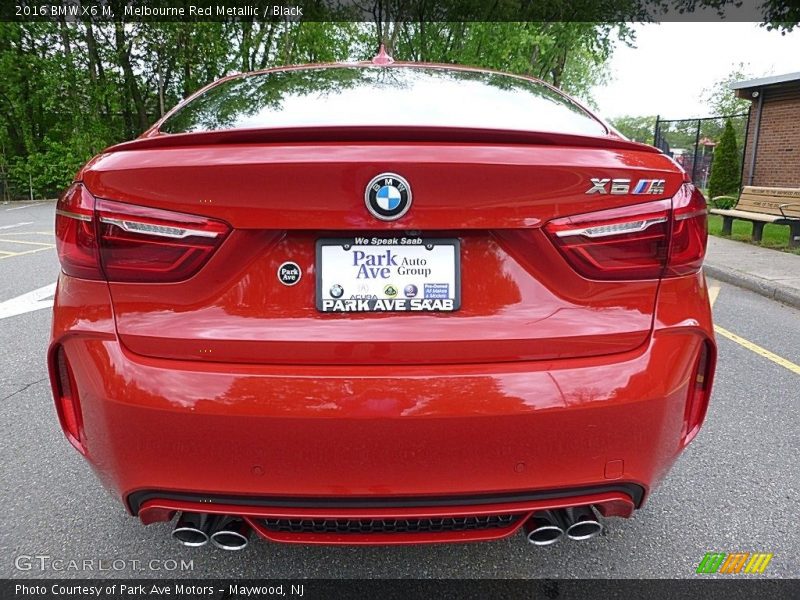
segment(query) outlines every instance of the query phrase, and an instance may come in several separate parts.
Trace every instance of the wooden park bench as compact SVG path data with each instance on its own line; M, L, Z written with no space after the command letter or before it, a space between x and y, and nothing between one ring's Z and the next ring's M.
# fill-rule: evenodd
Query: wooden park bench
M711 208L709 212L723 217L722 235L731 235L733 220L742 220L752 222L752 241L761 242L764 225L768 224L785 225L790 226L789 247L800 247L800 189L767 187L745 186L741 192L736 205L731 209ZM717 200L730 197L720 196L711 200L713 205Z

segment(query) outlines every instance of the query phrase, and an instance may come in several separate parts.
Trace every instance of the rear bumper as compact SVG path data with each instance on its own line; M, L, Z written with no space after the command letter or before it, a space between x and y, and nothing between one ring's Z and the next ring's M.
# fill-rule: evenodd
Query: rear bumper
M645 491L637 485L620 483L591 488L498 495L401 498L287 498L221 497L154 491L135 492L127 498L145 524L169 520L179 511L241 516L263 538L278 542L309 544L399 544L486 541L511 536L536 512L577 506L593 505L605 516L629 517Z
M80 398L86 456L105 485L146 522L168 518L177 509L246 515L260 535L283 541L321 542L320 536L271 533L259 521L268 517L348 518L494 514L528 514L534 510L587 503L609 506L608 513L626 517L666 474L687 441L684 419L687 394L699 348L713 339L702 274L663 283L652 337L646 345L628 353L589 358L482 365L299 367L208 363L146 358L128 352L117 339L105 284L62 277L57 291L52 350L62 345L70 362ZM490 539L513 533L523 520L478 537L412 538L416 541L452 541L456 539ZM336 536L326 535L324 541L337 543Z

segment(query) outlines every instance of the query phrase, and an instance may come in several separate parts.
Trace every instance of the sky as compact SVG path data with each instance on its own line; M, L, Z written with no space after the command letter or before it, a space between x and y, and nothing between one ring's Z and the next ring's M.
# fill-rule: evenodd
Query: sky
M716 82L724 78L741 63L745 64L744 71L752 73L754 78L800 71L800 29L782 36L778 31L769 31L753 23L731 22L704 22L696 23L667 22L658 24L634 24L637 34L634 48L619 43L609 62L609 81L592 91L600 115L608 119L624 115L644 116L657 115L667 119L709 116L708 110L702 100L703 89L713 87Z

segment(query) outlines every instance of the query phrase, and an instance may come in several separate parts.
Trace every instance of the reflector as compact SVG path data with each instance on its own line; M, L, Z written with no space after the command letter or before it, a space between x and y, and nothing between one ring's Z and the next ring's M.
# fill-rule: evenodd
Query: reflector
M59 345L52 356L55 361L55 369L51 369L51 373L55 374L56 379L53 383L57 411L67 439L75 448L85 455L86 451L84 443L81 409L73 374L63 346Z

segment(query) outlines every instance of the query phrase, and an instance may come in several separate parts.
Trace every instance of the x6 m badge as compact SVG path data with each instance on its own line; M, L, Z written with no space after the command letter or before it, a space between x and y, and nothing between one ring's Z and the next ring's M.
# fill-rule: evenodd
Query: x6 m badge
M650 194L655 195L664 194L665 184L665 179L641 179L632 187L630 179L591 178L592 186L584 193L589 194L613 194L617 195L626 194Z

